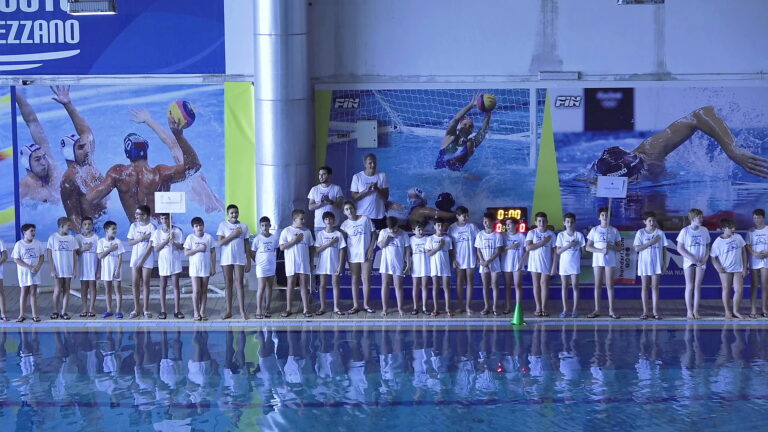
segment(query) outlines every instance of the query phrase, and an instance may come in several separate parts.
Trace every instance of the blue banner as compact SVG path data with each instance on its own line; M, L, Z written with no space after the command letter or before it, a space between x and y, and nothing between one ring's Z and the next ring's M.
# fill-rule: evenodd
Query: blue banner
M113 15L69 15L66 0L2 0L0 7L0 74L21 75L110 75L135 74L225 74L224 21L224 7L222 1L200 0L124 0L117 3L118 13Z

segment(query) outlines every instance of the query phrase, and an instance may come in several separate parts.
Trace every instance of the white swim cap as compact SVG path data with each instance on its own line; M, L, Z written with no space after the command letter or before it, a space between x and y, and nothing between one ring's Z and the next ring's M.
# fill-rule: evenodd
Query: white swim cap
M75 162L74 147L75 143L80 139L80 136L76 134L70 134L72 135L64 136L60 141L60 149L65 160Z
M22 147L19 151L20 158L19 159L23 167L28 171L30 171L30 159L33 152L41 150L41 147L34 143L30 143Z

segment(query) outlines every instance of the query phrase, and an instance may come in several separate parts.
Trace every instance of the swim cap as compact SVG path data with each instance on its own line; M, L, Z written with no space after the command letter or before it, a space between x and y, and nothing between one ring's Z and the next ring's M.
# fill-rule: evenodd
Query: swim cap
M71 161L75 162L74 148L74 144L80 139L80 136L76 134L70 134L72 135L64 136L60 141L60 145L62 154L67 161Z
M435 206L442 211L451 212L452 208L455 204L455 201L451 194L447 192L444 192L439 194L435 202Z
M407 192L407 199L408 203L411 208L422 206L425 206L427 203L424 192L421 188L417 187L411 187Z
M148 141L139 135L134 133L129 133L124 139L124 149L126 157L132 162L142 159L147 159Z
M34 143L25 145L21 148L19 152L20 158L19 158L22 165L27 171L30 171L30 159L32 155L35 151L41 150L41 147Z
M613 146L604 150L599 158L593 163L592 167L600 176L626 177L630 178L641 174L645 168L644 160L638 155L627 151L617 146Z

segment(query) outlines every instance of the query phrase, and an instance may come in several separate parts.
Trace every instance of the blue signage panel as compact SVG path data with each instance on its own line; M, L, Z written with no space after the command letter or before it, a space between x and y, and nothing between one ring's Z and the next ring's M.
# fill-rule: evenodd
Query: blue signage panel
M225 74L224 21L223 1L207 0L117 0L117 15L69 15L66 0L0 0L0 74L11 75L106 75L131 74Z

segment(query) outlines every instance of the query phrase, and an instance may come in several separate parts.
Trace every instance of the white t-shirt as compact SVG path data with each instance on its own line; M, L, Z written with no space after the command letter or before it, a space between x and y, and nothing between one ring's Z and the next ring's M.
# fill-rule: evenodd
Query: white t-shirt
M408 248L410 244L408 236L402 229L398 229L393 238L390 238L386 246L382 250L379 272L382 274L389 274L402 276L404 271L406 246ZM384 228L379 234L377 242L381 242L388 237L392 231L388 228Z
M357 214L377 219L385 217L385 200L381 198L377 193L373 193L357 201ZM366 176L364 170L353 175L350 191L357 193L368 190L369 186L376 183L380 189L389 188L387 175L383 172L377 172L372 176Z
M742 250L746 243L739 233L734 233L730 238L724 239L719 236L713 242L710 254L713 257L717 257L725 271L729 273L740 272L744 270L744 264L742 258Z
M276 267L276 255L278 248L279 235L273 234L268 237L266 237L261 233L254 237L251 244L251 249L255 255L255 271L258 278L270 277L275 275Z
M239 236L233 239L227 244L220 246L219 251L220 256L219 259L221 265L246 265L245 241L249 238L249 231L248 227L245 223L239 222L236 224L232 224L227 221L223 221L219 224L216 235L222 237L226 237L240 226L242 232Z
M549 274L552 270L553 258L553 249L555 246L556 239L554 231L541 232L537 229L533 229L526 234L526 242L538 243L549 236L550 241L546 244L539 248L528 252L528 271L533 272Z
M299 233L303 233L303 237L301 241L289 248L284 250L284 255L286 276L292 276L295 274L311 274L310 252L309 248L314 245L312 233L307 228L297 228L290 226L282 230L279 239L279 246L293 241Z
M184 249L193 250L201 246L205 246L205 250L188 256L189 264L188 268L190 277L209 277L211 273L211 251L216 247L217 243L210 234L206 233L199 237L194 233L187 235L184 244Z
M500 233L493 231L489 234L483 230L476 234L474 246L480 253L485 260L491 257L499 248L503 246L503 240ZM483 266L479 267L481 272L501 272L500 260L498 255L493 261L489 262L487 267Z
M147 225L141 225L138 221L131 224L127 237L128 240L141 239L144 235L149 234L149 238L133 245L131 250L130 267L133 268L137 267L140 259L149 248L151 251L151 234L156 230L156 226L152 223L148 223ZM150 252L142 267L145 268L154 268L154 252Z
M409 241L410 243L412 257L411 260L411 273L412 277L423 277L430 276L430 258L427 254L427 244L429 237L425 236L419 238L414 235L410 237Z
M327 187L321 184L318 184L312 187L307 197L308 198L319 204L323 201L323 197L326 197L334 203L340 197L344 196L341 187L332 183ZM323 213L330 211L334 213L336 222L337 221L341 220L339 210L331 204L327 204L317 208L314 211L314 227L316 231L326 227L322 217Z
M181 273L182 269L182 262L183 250L174 247L172 243L182 243L184 238L182 230L175 226L172 227L173 235L173 240L163 247L157 255L157 265L160 276L169 276L175 274ZM171 233L164 232L162 228L158 228L153 234L151 240L153 248L162 243Z
M316 274L332 275L336 274L339 267L340 255L342 249L346 247L346 243L343 235L340 231L336 230L330 233L324 230L316 232L315 247L318 248L330 243L334 238L338 239L336 243L320 252L317 257L316 270Z
M474 243L476 235L480 231L475 224L468 222L464 226L460 226L456 222L449 227L448 233L452 238L455 251L455 258L460 269L476 268L477 264L477 258L474 247Z
M506 233L503 237L504 247L506 248L516 244L519 248L506 250L501 254L501 263L502 271L507 272L513 272L522 270L523 263L522 262L522 258L525 252L525 235L519 232L516 232L512 234Z
M74 273L74 256L75 252L79 247L77 240L74 236L68 234L63 236L58 233L54 233L48 238L47 249L51 250L53 263L56 273L59 278L71 278Z
M97 250L98 242L99 238L95 233L91 233L91 236L87 237L79 233L76 237L81 253L78 262L79 271L78 271L80 280L87 281L93 281L97 280L97 273L99 260ZM89 245L88 251L84 249Z
M758 252L764 252L768 251L768 225L761 230L753 229L748 232L746 238L746 244L750 245L753 251ZM761 259L754 255L750 255L750 267L753 269L768 268L768 257Z
M355 221L348 219L343 222L340 229L345 232L347 237L348 253L349 256L348 261L351 263L361 263L366 261L366 255L367 251L370 246L372 234L374 230L374 226L369 218L365 216L361 216Z
M588 234L587 239L592 241L595 248L606 248L608 244L615 245L621 238L617 229L611 226L604 228L600 226L594 226ZM616 267L618 264L618 253L614 250L608 249L606 253L592 253L592 266Z
M710 240L710 235L708 229L700 225L697 230L693 230L690 225L683 228L677 237L676 242L681 243L687 251L695 257L702 259L707 255L707 250ZM694 265L694 263L684 257L683 268L686 268ZM707 267L705 261L703 268Z
M18 259L32 266L37 265L40 257L44 257L46 252L46 246L35 238L32 242L28 243L24 240L16 242L11 254L11 259ZM33 274L30 270L21 266L17 266L17 274L20 287L35 285L40 283L40 271Z
M443 248L438 252L431 256L429 262L430 276L451 276L451 271L450 250L454 248L454 243L452 237L445 235L438 237L437 235L433 235L428 238L426 245L426 250L431 251L438 248L441 240L444 242Z
M106 237L98 240L97 246L96 250L97 254L102 253L110 249L113 245L117 245L117 249L111 252L103 258L101 260L101 281L121 281L121 275L119 274L115 275L120 255L126 252L123 243L120 239L116 238L110 241Z
M569 235L566 230L558 233L555 246L559 248L569 246L572 241L578 241L578 246L574 247L570 247L559 256L558 273L563 276L570 275L580 274L581 266L581 253L582 249L586 244L585 238L581 232L575 230L573 235Z
M0 255L2 255L2 253L6 251L6 249L1 239L0 242ZM3 267L4 263L2 264L0 264L0 280L4 279L3 278Z
M663 231L659 229L656 229L650 233L644 228L637 231L633 244L633 246L641 246L651 241L655 238L660 238L659 242L639 252L638 253L638 261L637 274L640 276L649 276L662 274L664 264L663 259L663 252L665 247L669 244Z

